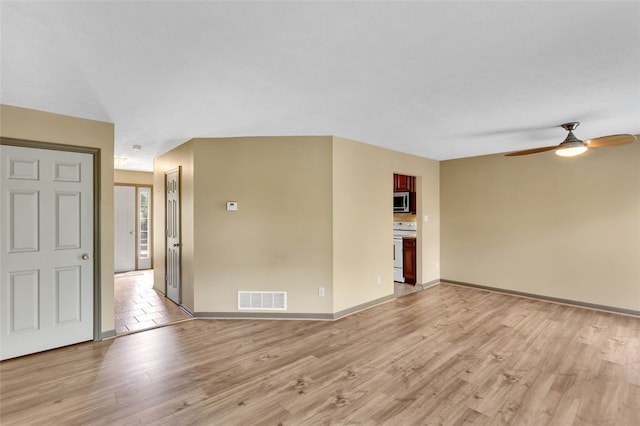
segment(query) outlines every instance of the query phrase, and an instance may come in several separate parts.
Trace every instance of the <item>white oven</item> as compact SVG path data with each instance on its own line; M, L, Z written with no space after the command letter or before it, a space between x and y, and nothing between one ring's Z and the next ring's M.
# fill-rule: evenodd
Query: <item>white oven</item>
M399 282L404 282L403 269L403 240L401 236L394 236L393 241L393 248L394 270L394 281Z
M403 237L416 237L417 231L417 222L393 222L393 247L394 269L394 281L404 283L405 281L403 267Z

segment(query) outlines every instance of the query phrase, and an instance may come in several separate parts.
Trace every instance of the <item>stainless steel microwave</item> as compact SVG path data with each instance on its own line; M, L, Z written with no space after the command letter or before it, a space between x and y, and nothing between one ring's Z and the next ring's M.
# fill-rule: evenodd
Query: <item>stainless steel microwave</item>
M411 211L411 207L410 203L411 201L410 192L394 192L394 212L407 212L407 213Z

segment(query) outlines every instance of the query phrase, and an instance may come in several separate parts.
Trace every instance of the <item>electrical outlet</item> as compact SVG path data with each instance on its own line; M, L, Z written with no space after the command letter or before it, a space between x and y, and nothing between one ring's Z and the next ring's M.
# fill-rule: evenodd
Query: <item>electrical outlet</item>
M379 274L377 277L377 283L379 286L382 282L381 277Z
M318 289L318 293L320 297L324 297L325 295L325 288L321 287Z

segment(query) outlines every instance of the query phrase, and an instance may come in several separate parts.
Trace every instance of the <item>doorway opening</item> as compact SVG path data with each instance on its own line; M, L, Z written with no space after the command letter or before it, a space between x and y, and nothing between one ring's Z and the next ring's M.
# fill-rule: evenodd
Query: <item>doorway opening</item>
M394 295L398 297L421 290L422 286L417 283L418 273L419 227L418 215L420 208L419 188L420 184L419 179L415 176L393 173L393 256L394 268L393 272L394 282Z
M114 186L114 228L115 232L114 241L114 317L116 334L138 331L158 326L165 313L163 307L161 297L153 288L153 278L151 244L151 199L152 187L148 185L117 183Z

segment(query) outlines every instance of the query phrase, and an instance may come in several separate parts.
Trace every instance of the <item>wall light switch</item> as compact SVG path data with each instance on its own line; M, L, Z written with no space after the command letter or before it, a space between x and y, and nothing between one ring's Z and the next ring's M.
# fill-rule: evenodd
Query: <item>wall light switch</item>
M234 201L230 201L226 203L226 210L229 211L237 211L238 209L238 203Z
M429 217L428 215L424 215L423 220L425 223L429 222Z

